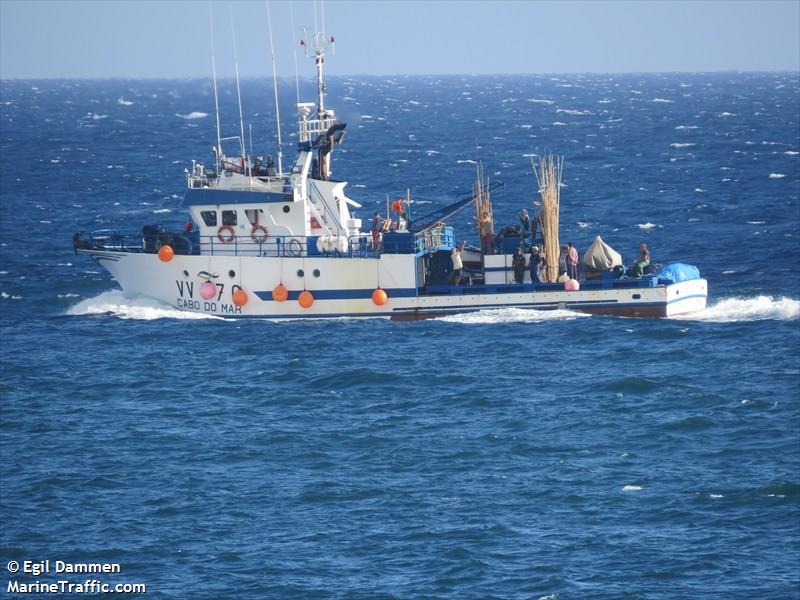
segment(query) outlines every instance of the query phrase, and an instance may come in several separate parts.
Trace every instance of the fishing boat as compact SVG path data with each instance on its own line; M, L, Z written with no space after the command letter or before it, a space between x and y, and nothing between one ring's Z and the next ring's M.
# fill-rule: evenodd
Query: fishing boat
M297 103L297 156L285 171L279 144L278 163L247 155L242 138L221 138L217 119L217 141L212 169L194 160L186 171L186 188L183 204L191 217L182 230L174 231L150 224L131 234L110 231L78 232L72 237L76 253L87 254L110 273L127 294L145 296L182 310L227 317L249 317L273 319L364 317L420 319L473 311L514 307L539 310L558 309L628 317L666 317L702 310L707 304L707 283L694 268L671 265L630 277L617 259L598 264L596 256L584 256L583 275L566 279L555 256L559 253L556 233L543 227L542 248L550 247L543 277L526 268L523 278L514 275L514 255L519 245L527 265L539 238L508 236L498 245L463 246L447 221L458 211L475 205L478 219L494 187L479 181L472 194L411 221L408 217L409 197L388 202L386 217L370 228L353 214L361 205L347 195L347 183L332 178L332 154L343 141L346 126L325 103L324 63L332 39L319 32L302 42L316 63L317 101ZM560 186L542 162L542 197L558 193ZM223 154L223 140L238 140L239 156ZM600 256L610 254L602 244Z

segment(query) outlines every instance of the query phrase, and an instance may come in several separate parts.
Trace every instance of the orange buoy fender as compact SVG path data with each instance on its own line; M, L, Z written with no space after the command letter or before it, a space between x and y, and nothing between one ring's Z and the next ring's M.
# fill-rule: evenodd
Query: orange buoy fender
M279 302L285 302L288 298L288 291L286 287L281 283L275 287L272 291L272 297L274 301Z
M168 262L172 260L174 256L174 252L173 248L169 245L162 245L158 251L158 255L159 259L163 262Z
M247 294L242 288L237 287L233 292L232 296L232 300L235 305L240 307L246 304L248 300Z
M314 299L312 293L306 290L300 293L298 300L299 304L304 308L308 308L312 306Z
M378 306L382 306L386 304L388 300L388 294L382 289L379 288L373 291L372 300L374 304Z

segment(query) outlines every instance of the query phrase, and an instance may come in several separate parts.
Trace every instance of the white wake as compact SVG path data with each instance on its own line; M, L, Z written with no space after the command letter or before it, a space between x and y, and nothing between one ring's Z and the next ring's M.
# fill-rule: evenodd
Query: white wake
M137 296L127 296L121 291L115 290L102 293L95 297L84 300L68 309L67 314L75 316L92 315L111 315L122 319L145 320L168 319L223 319L219 317L190 311L179 310L154 300Z
M764 320L797 320L800 316L800 300L784 297L776 298L764 295L751 298L729 298L721 300L699 312L673 318L680 320L693 320L724 323L729 322Z
M476 312L453 315L438 318L437 321L466 324L491 324L514 323L535 323L549 321L571 320L590 317L592 315L565 310L539 310L516 308L502 308L500 309L487 309Z

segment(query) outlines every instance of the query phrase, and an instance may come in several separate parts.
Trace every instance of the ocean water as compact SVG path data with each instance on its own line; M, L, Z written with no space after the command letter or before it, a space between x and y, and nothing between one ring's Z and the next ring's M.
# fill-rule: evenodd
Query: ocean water
M412 190L412 218L470 192L476 161L505 186L493 196L498 224L513 223L520 207L530 208L535 186L529 160L550 151L566 156L561 235L583 249L599 234L629 260L642 240L649 243L655 260L680 259L698 266L710 285L709 309L684 319L640 320L511 309L412 323L350 319L281 323L204 318L124 295L98 265L71 252L72 232L106 227L137 231L144 223L182 224L183 170L194 157L209 163L215 136L212 89L206 81L3 81L0 85L0 324L2 328L0 392L0 583L64 580L56 574L11 576L7 561L119 562L122 573L96 577L105 582L145 583L152 598L637 598L800 598L800 117L800 77L797 73L333 78L328 101L349 124L347 138L334 157L333 176L347 180L365 219L392 197ZM244 80L245 129L257 153L275 153L270 85ZM232 81L221 85L224 135L239 131ZM292 98L287 84L283 111L290 148ZM471 232L468 214L461 216L462 232Z

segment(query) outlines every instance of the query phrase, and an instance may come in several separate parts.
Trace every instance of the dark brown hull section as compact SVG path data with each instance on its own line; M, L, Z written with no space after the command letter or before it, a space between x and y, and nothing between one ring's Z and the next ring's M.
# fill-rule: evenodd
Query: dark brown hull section
M616 307L612 306L604 307L571 308L569 309L589 314L605 315L626 317L639 318L665 318L667 315L667 305L646 305L644 306L622 306Z
M573 307L567 306L566 309L589 314L636 318L667 318L667 305L663 305L619 306L593 307ZM393 315L390 320L401 321L414 321L475 312L481 308L471 310L434 312L430 311L423 311ZM544 308L531 310L548 310Z

